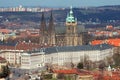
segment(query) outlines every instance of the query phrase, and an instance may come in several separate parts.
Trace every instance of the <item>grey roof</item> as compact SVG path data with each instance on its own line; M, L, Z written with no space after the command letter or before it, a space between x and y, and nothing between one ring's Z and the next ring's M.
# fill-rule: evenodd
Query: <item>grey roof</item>
M10 42L0 41L0 45L3 46L16 46L17 42Z
M94 46L90 45L76 46L65 46L59 47L59 46L47 48L44 49L44 52L47 54L51 53L64 52L72 52L81 51L85 51L98 50L103 50L112 48L112 46L107 44L100 44L102 45L98 45Z

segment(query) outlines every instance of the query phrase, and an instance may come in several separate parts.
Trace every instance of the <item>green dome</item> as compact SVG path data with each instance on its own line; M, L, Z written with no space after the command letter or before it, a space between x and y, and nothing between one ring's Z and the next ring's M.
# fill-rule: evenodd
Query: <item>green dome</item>
M71 22L69 23L76 22L77 22L77 20L74 16L73 13L72 8L71 6L69 14L67 14L66 22Z

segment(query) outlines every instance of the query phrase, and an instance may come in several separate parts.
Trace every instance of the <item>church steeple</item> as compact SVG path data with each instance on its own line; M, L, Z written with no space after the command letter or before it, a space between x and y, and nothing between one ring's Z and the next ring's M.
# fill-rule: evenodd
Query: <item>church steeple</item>
M48 30L51 35L52 31L53 33L55 29L54 26L53 15L51 10L51 13L49 23Z
M70 16L72 16L73 17L72 5L70 8Z
M76 23L77 22L77 18L74 17L72 9L72 5L70 8L70 12L67 14L66 23Z
M42 12L41 20L40 31L40 32L43 36L47 30L46 25L45 17L44 16L44 12Z
M49 41L50 46L51 45L55 45L55 28L54 24L52 11L51 11L49 23L48 29Z
M45 17L44 16L44 12L42 12L41 20L40 29L40 35L39 44L43 44L47 43L48 39L47 38L48 33L46 25Z
M73 14L72 7L70 7L70 11L67 15L66 22L66 45L72 45L76 46L78 43L77 42L78 40L77 35L78 37L77 32L77 18L75 18Z

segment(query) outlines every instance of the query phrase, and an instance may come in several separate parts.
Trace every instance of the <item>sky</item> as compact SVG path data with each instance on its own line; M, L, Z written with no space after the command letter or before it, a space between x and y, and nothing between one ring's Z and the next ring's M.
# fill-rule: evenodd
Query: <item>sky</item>
M0 0L0 7L15 7L20 5L25 6L34 6L49 7L71 7L69 6L78 7L87 7L98 6L113 5L120 5L120 0Z

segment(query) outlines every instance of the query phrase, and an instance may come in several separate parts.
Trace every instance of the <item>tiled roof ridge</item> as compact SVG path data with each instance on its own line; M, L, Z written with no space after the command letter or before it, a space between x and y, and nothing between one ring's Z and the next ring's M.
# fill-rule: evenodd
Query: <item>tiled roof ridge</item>
M30 50L38 48L42 47L41 46L40 44L37 44L29 42L28 43L24 42L20 42L8 43L0 42L0 49L3 50L7 49L12 50Z

